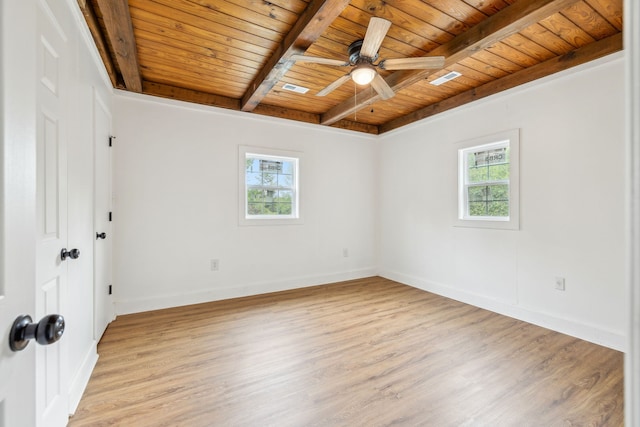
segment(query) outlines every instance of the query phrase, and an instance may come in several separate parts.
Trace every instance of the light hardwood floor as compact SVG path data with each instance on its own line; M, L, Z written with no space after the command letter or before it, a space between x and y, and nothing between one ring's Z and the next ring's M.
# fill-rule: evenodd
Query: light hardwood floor
M99 346L100 358L76 413L68 426L390 426L623 426L623 354L606 348L377 277L329 285L118 317L108 328Z

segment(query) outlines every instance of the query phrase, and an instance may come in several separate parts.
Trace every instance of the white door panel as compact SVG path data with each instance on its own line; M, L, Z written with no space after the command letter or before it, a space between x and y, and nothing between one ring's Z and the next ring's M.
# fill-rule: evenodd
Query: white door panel
M67 148L70 94L70 72L68 39L61 28L65 28L63 20L69 16L63 2L55 1L39 1L37 14L38 32L36 51L36 177L36 284L34 321L52 313L65 315L67 276L67 266L71 259L63 260L60 251L67 246ZM64 339L52 345L36 347L36 410L38 426L65 426L68 419L68 396L66 343Z

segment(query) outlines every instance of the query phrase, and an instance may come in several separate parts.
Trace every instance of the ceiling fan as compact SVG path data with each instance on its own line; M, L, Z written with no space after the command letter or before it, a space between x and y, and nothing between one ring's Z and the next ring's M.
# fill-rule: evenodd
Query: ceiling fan
M391 24L388 20L376 17L371 17L364 39L357 40L350 44L348 51L348 61L335 59L302 55L292 55L291 59L297 62L305 62L336 66L350 66L352 70L332 83L316 94L318 96L324 96L330 93L351 78L356 83L360 85L370 84L382 99L389 99L395 95L394 91L378 73L375 67L386 70L427 69L439 69L444 67L445 58L441 56L400 58L394 59L384 59L376 64L375 62L378 58L378 51Z

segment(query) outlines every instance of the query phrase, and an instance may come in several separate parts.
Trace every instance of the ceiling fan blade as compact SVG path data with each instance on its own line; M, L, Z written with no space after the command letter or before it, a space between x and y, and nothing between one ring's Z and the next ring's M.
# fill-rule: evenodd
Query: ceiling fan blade
M317 57L302 55L293 55L289 58L297 62L304 62L322 64L326 65L339 66L345 66L350 65L348 61L341 60L328 58Z
M344 75L326 87L316 94L316 96L325 96L327 95L350 79L350 73L345 75Z
M395 92L393 90L384 79L377 72L374 78L371 83L372 88L373 87L383 100L389 99L395 96Z
M414 57L408 58L388 59L381 61L378 65L381 69L390 70L420 69L440 69L444 67L445 59L443 56L433 56L431 57Z
M376 17L371 17L364 39L360 52L360 56L371 58L375 58L375 57L390 26L391 22L385 19Z

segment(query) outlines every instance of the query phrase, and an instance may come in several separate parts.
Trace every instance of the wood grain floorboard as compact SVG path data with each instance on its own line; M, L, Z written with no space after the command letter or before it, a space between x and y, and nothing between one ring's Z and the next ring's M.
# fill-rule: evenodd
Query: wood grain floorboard
M327 285L117 317L107 330L98 348L100 357L75 415L70 419L69 426L432 426L623 426L623 353L377 277Z

